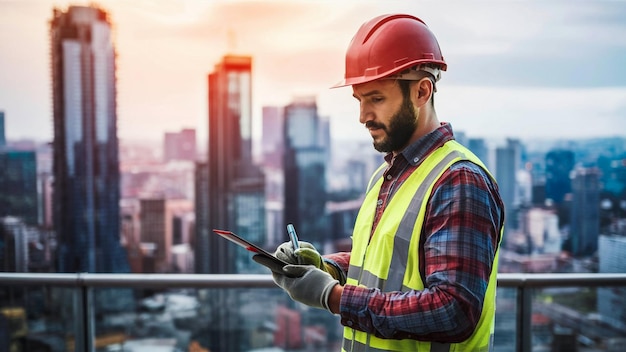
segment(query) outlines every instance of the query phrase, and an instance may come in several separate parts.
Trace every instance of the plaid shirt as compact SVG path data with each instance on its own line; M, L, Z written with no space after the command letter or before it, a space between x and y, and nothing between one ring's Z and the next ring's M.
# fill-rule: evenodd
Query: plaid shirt
M479 319L504 219L504 208L497 186L482 168L468 161L459 161L446 170L434 186L426 211L419 248L419 269L426 289L406 292L382 292L378 289L345 285L340 305L341 321L343 325L383 338L402 339L406 338L447 343L463 341L471 335ZM440 127L412 144L394 158L389 153L385 158L388 164L379 196L372 234L387 204L398 188L420 165L427 155L454 137L451 125L443 122ZM347 272L351 253L337 253L326 256Z

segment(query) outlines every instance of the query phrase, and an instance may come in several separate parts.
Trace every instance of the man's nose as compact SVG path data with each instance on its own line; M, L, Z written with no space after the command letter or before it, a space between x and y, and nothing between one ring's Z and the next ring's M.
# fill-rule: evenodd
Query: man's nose
M360 103L360 112L359 121L362 125L374 118L374 115L370 108L368 109L366 104Z

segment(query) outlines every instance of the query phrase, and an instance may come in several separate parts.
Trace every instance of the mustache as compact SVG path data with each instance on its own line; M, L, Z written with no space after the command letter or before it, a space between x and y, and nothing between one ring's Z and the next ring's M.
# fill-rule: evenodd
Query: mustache
M381 124L383 123L379 123L372 121L367 121L364 126L365 126L366 129L373 128L381 129L385 130L385 125Z

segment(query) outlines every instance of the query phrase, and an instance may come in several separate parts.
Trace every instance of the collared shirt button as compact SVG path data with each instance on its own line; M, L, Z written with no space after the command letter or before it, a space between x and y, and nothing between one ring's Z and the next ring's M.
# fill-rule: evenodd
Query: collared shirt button
M378 205L382 205L383 201L382 199L378 199L377 204Z
M354 325L353 324L353 322L351 321L347 321L347 325L350 326Z
M390 175L388 175L386 176L387 180L391 180L393 177Z
M413 160L414 163L416 163L420 160L419 157L415 157Z

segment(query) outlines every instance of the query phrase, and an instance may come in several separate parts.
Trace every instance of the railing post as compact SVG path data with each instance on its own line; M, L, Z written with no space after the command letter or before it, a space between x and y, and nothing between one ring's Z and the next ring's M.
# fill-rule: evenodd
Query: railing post
M517 288L517 303L518 311L516 323L516 350L519 352L531 352L532 348L532 336L531 332L532 326L532 310L531 289L522 285Z
M74 334L75 334L74 339L75 343L74 348L74 352L94 352L94 317L95 313L93 310L93 289L86 285L80 274L77 274L77 290L75 293L75 310L77 317Z
M84 319L86 325L85 328L85 340L86 342L85 347L86 347L85 351L95 352L95 315L96 313L94 309L94 289L88 285L84 285L83 292L85 296L84 302L85 306L84 310L85 314Z

